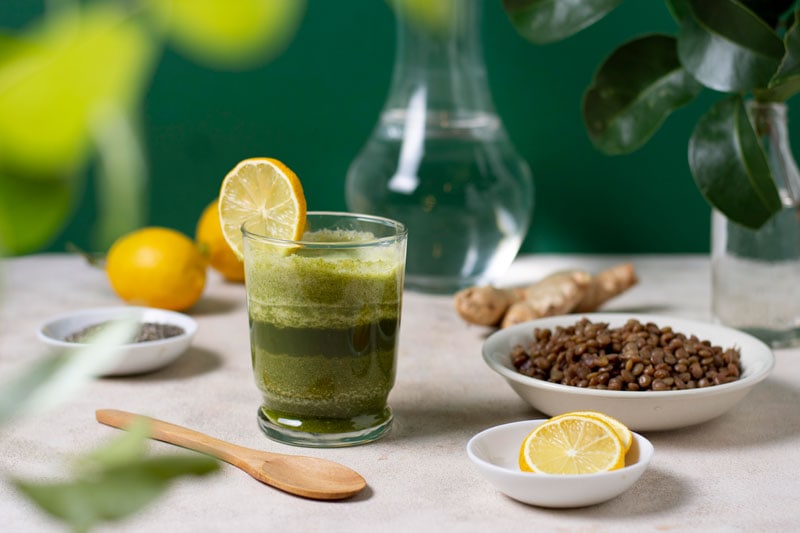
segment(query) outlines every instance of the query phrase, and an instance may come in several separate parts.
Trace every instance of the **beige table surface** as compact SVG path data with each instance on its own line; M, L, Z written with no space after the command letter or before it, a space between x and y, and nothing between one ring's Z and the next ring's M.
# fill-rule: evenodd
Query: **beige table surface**
M363 494L344 502L316 502L293 497L256 482L228 464L212 477L180 481L158 502L126 521L100 530L185 532L228 531L310 532L411 531L558 531L562 532L643 531L800 531L800 350L777 350L775 371L729 413L703 426L647 434L657 450L650 467L630 491L605 504L574 510L550 510L524 505L499 493L478 474L464 452L469 437L494 424L541 417L484 364L479 351L487 329L466 325L454 314L450 297L406 292L401 333L397 383L389 399L396 418L391 434L378 442L360 447L327 450L296 448L269 441L257 428L255 414L260 400L251 373L244 288L212 275L202 301L189 313L200 323L193 347L169 367L145 376L95 380L76 398L45 415L23 419L0 429L0 532L59 531L60 527L18 496L5 480L10 476L53 481L64 475L69 458L103 443L119 431L94 422L96 408L116 408L141 413L191 427L246 446L318 456L342 462L358 470L370 484ZM77 309L118 304L102 272L66 255L39 255L0 261L4 289L0 293L0 381L43 353L34 333L38 324L51 315ZM709 320L709 274L706 256L661 256L611 257L523 256L502 281L509 284L536 279L556 269L573 266L595 270L621 260L632 260L642 281L638 286L606 306L606 310L646 312ZM152 453L176 450L170 445L153 442Z

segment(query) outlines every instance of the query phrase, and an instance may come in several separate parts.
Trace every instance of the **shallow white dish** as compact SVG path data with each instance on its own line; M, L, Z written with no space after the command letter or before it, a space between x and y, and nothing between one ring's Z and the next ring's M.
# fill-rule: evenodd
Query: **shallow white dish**
M647 467L654 453L653 445L645 438L633 432L634 441L626 457L626 466L619 470L583 475L557 475L522 472L518 465L519 449L526 435L546 420L542 419L509 423L484 430L473 437L467 444L467 454L482 475L501 492L521 502L544 507L563 508L589 506L609 500L628 490L640 477Z
M589 313L551 317L527 322L497 331L486 340L483 347L483 358L490 367L504 378L519 396L538 410L550 416L576 410L595 410L604 412L620 420L633 430L640 431L672 429L702 423L721 415L733 407L758 383L767 377L775 362L774 355L767 345L748 334L723 326L667 316L613 313ZM511 362L510 353L514 346L530 342L535 328L550 328L572 325L585 316L593 322L608 322L612 328L622 326L628 319L636 319L643 323L652 322L661 327L670 326L675 331L710 341L725 348L734 347L740 348L741 377L735 382L703 388L669 391L617 391L582 388L549 382L519 374Z
M172 362L188 348L197 330L197 324L192 318L182 313L146 307L120 306L116 307L94 308L81 310L57 316L45 322L38 330L38 338L56 353L69 353L84 348L86 344L64 341L66 337L87 327L107 321L130 319L143 323L153 323L174 325L184 329L182 334L168 338L142 342L132 342L112 349L120 351L114 356L115 364L101 374L105 376L118 376L143 373L159 369Z

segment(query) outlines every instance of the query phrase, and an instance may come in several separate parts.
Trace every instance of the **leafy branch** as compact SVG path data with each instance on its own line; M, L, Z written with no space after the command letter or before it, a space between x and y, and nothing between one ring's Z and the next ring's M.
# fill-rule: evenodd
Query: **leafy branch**
M665 5L678 26L675 35L645 34L619 46L600 65L584 95L582 106L585 127L594 145L606 154L627 154L643 146L674 111L694 100L704 88L728 94L700 118L689 142L689 166L696 184L707 201L731 220L750 228L758 228L783 207L762 145L744 103L748 98L762 103L785 102L800 91L800 12L794 0L665 0ZM535 44L543 44L567 38L599 21L621 4L623 0L503 0L503 5L511 22L521 35ZM800 184L786 184L789 191L800 190Z

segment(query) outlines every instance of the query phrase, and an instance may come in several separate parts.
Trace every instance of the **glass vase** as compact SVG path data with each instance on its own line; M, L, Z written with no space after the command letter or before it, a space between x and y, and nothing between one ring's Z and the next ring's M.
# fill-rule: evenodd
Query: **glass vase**
M466 286L492 282L502 275L516 256L528 228L533 208L533 187L529 167L514 148L495 109L490 95L480 38L480 2L476 0L451 0L441 3L435 17L425 18L410 9L411 2L390 1L396 16L397 46L392 80L388 96L375 129L347 171L346 200L350 211L386 216L404 223L408 229L406 287L426 292L449 293Z
M758 230L751 230L730 221L717 211L712 213L712 312L716 321L752 334L775 348L800 345L800 209L797 202L800 197L800 175L792 153L788 134L786 105L781 103L760 103L752 101L748 103L748 113L764 149L783 204L783 209Z

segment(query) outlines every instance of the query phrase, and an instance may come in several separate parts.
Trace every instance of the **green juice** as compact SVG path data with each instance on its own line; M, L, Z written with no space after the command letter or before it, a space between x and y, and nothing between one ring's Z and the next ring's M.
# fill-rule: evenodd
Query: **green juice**
M403 280L404 256L395 245L319 249L311 247L298 247L290 250L255 244L248 247L245 263L253 366L256 382L264 398L258 418L265 431L308 433L323 435L358 435L391 424L391 412L387 405L387 397L395 381L397 344ZM372 237L355 231L323 231L305 235L303 241L356 242Z

